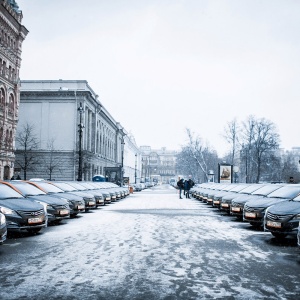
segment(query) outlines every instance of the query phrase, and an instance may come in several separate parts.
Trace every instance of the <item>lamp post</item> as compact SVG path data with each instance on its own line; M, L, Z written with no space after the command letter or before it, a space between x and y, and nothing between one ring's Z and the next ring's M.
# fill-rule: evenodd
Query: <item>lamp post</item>
M121 144L121 186L123 186L124 174L124 167L123 169L124 165L123 166L124 159L124 147L125 143L124 141L124 137L122 137Z
M137 154L135 154L135 185L137 182L136 183L137 180Z
M234 183L237 183L237 179L238 175L237 174L239 171L239 167L238 166L234 166L233 168L234 176Z
M82 134L84 126L82 122L82 115L84 111L83 106L82 108L82 104L80 101L80 106L78 107L79 117L78 131L79 133L79 153L78 151L79 157L78 174L78 181L82 181Z

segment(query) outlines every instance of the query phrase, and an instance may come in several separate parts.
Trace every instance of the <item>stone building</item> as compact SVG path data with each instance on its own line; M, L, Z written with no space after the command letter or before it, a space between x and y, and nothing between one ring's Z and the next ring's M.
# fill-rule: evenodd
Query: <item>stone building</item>
M20 99L19 84L19 73L21 61L21 52L22 44L29 31L21 24L23 16L16 2L12 0L0 0L0 78L0 162L0 179L9 179L13 176L14 170L15 154L14 156L16 126L18 121L18 111Z
M151 148L150 146L141 146L140 148L142 159L141 157L142 167L142 181L144 182L151 181L149 182L157 181L160 183L169 183L170 179L176 177L176 158L177 152L173 150L168 150L164 147L156 150Z
M37 144L27 154L32 156L34 163L26 169L26 178L39 177L54 180L76 180L81 179L90 181L95 174L105 175L106 168L119 168L126 162L133 163L128 157L137 152L133 147L132 143L127 142L127 132L111 115L101 103L98 96L92 89L85 80L23 80L21 86L20 119L17 132L17 136L23 132L25 128L29 126ZM16 164L21 170L24 178L24 145L19 144L17 138ZM130 167L124 164L124 176L128 176L125 169Z

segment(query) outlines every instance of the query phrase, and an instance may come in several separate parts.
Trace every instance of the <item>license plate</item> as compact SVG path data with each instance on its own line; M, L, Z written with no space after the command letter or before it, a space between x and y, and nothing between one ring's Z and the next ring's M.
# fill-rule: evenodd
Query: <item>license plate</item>
M66 209L62 209L64 210L60 210L59 213L61 215L68 215L69 213L70 212Z
M267 221L267 226L277 228L281 228L282 227L280 222Z
M79 209L84 209L86 207L83 205L79 205L78 204L77 209L81 210Z
M256 213L250 212L245 212L245 217L254 218L256 218Z
M42 222L42 218L38 217L39 218L29 218L28 220L28 224L42 223L40 222Z
M220 201L216 200L217 201L213 201L214 204L220 204Z
M106 197L105 201L106 200L110 200L111 198L110 197Z
M207 202L212 202L212 199L207 199Z
M241 210L241 208L237 207L231 207L231 210L235 212L240 212Z
M92 201L88 202L88 205L92 206L95 205L95 202L90 202Z
M224 207L229 207L229 204L225 203L222 203L221 206Z

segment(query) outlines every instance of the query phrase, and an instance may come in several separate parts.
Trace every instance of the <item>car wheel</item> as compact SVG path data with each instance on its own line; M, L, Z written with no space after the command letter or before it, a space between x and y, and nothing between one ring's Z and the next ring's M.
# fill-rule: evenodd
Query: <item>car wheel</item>
M284 239L287 235L287 234L275 232L271 232L274 237L278 239Z
M70 214L70 218L74 218L79 214L77 213L72 213L74 214Z

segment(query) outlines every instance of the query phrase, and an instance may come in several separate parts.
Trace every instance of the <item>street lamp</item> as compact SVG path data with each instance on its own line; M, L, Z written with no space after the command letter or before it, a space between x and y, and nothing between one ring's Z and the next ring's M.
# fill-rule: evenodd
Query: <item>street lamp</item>
M125 144L124 137L122 137L121 144L121 186L123 186L124 174L123 161L124 163L124 146Z
M238 175L237 174L239 171L239 167L238 166L234 166L233 168L234 176L234 183L237 183L237 179Z
M137 180L137 154L135 154L135 185L137 182L136 183Z
M78 181L82 181L82 134L84 126L82 122L82 115L84 112L84 110L82 106L82 104L80 101L80 106L78 107L79 117L78 131L79 133L79 153L78 151L79 157L78 175Z

